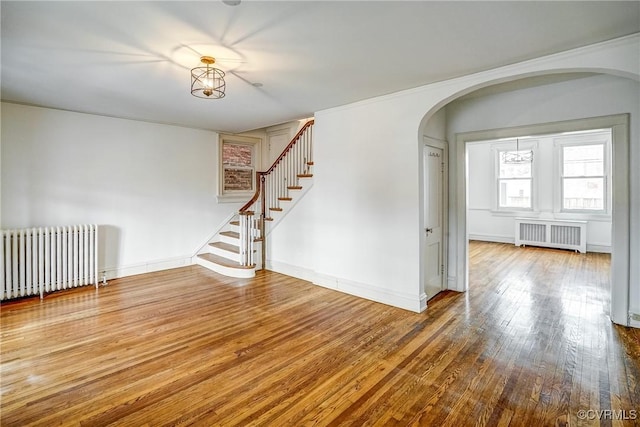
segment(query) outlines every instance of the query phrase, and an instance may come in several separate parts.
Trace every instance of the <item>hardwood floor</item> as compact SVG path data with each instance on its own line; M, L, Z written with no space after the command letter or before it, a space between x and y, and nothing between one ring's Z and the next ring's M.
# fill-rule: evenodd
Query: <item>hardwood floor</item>
M35 298L1 304L1 426L52 425L202 426L411 425L551 426L556 425L638 425L640 402L640 330L614 326L607 317L609 256L600 254L579 255L573 252L499 244L471 242L470 292L464 293L444 292L429 302L427 312L417 314L335 292L278 273L260 272L255 279L230 279L196 266L116 280L97 291L89 287L48 295L43 302Z

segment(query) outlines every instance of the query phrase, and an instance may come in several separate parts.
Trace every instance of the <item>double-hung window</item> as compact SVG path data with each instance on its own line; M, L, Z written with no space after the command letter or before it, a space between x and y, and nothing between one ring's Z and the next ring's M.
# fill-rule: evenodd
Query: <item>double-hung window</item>
M220 140L220 177L218 193L218 201L238 202L247 200L252 196L255 189L255 174L259 160L260 139L234 135L221 135Z
M231 141L224 141L222 151L223 177L223 190L225 193L234 192L245 192L254 190L254 171L255 173L254 149L253 145Z
M612 137L610 128L535 136L525 136L513 139L495 140L485 142L479 141L478 144L491 144L494 170L494 190L491 196L493 200L491 210L499 215L553 215L558 219L575 219L606 220L611 214L611 157ZM483 168L477 163L484 155L481 150L475 150L476 159L475 168ZM483 196L484 186L474 185L480 192L472 196L477 200Z
M497 204L498 210L533 210L533 148L503 149L498 147L497 152L497 183L498 187L497 194Z
M565 142L561 140L559 144L560 176L560 190L561 212L608 213L609 209L609 192L608 188L609 164L608 154L610 134L605 133L591 138L591 142Z

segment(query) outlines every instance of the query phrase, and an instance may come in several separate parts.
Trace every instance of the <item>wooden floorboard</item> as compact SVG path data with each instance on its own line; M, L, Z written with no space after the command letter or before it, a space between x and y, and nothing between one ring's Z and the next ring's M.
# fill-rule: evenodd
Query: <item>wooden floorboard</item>
M47 295L43 301L33 298L1 303L0 422L2 426L100 425L149 426L201 425L206 426L425 426L438 425L467 426L640 425L640 396L640 331L611 324L609 317L609 256L539 248L518 248L505 244L470 242L470 289L467 293L443 292L431 300L425 313L417 314L347 295L273 272L259 272L254 279L231 279L194 266L114 280L97 290L87 287Z

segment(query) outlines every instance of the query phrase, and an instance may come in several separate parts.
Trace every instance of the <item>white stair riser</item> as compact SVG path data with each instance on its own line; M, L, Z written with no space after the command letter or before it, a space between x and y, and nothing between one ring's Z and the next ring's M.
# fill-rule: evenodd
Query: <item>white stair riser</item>
M196 262L200 265L211 270L216 272L230 277L243 278L250 278L255 277L255 269L238 269L230 268L213 263L201 258L196 258Z
M240 263L240 254L238 253L232 252L216 247L208 245L209 253L220 256L235 262ZM259 252L260 247L256 246L254 249L254 262L260 261L257 259Z
M223 235L219 235L218 237L220 242L228 243L237 246L239 246L239 239L230 237Z
M218 241L230 244L237 246L239 246L240 242L239 238L235 238L227 236L221 234L216 237ZM254 246L260 243L258 242L254 242Z
M220 256L238 263L240 262L240 254L232 252L219 248L209 245L209 253Z
M236 225L228 224L228 225L224 231L233 231L239 233L240 231L240 227ZM254 232L254 237L259 237L260 235L260 230L258 229L254 229L253 234Z

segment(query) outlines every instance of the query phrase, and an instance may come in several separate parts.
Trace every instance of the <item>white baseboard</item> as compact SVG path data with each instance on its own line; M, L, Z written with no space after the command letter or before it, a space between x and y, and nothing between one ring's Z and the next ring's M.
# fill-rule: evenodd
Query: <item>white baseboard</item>
M449 290L456 291L460 291L460 289L458 287L458 282L456 277L452 276L448 276L447 279L447 289Z
M422 312L426 310L427 308L427 297L425 293L422 293L420 296L420 312Z
M632 327L636 328L640 328L640 309L633 309L629 311L629 326Z
M392 293L387 290L369 284L361 283L328 275L316 273L314 284L366 299L411 311L418 313L421 312L421 305L420 296L403 293Z
M99 271L99 280L102 281L103 277L109 280L124 277L147 273L170 269L175 268L192 265L194 263L191 255L186 256L157 260L133 265L101 268Z
M515 240L513 237L505 236L490 235L486 234L479 234L475 233L473 234L469 234L469 239L472 240L492 242L512 244L515 244ZM595 244L591 244L587 243L587 252L606 253L611 253L611 245Z
M313 270L302 267L296 266L282 262L278 261L270 260L266 260L266 269L279 273L294 277L299 279L308 281L313 282L315 278L315 273Z
M384 304L416 312L422 312L426 307L426 295L415 296L404 293L393 293L369 284L361 283L328 275L317 273L310 269L272 260L267 260L267 269L311 282L316 285L320 286Z
M515 244L515 238L507 236L502 236L483 234L471 234L470 232L469 237L470 240L486 241L491 242L504 243Z
M377 302L415 312L423 312L427 307L427 301L426 294L423 293L417 297L406 293L393 293L385 289L380 288L373 285L353 281L329 275L320 274L310 269L272 260L267 260L267 269L283 274L311 282L316 285ZM455 278L448 277L448 289L457 290Z
M610 245L590 244L586 244L587 252L604 253L612 253L612 249Z

